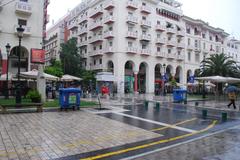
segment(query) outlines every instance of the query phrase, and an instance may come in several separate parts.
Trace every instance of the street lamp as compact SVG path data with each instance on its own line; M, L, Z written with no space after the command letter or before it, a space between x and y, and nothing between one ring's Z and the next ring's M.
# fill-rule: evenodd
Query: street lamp
M166 72L166 64L163 64L164 75L163 76L163 95L166 96L165 87L165 82L166 74L165 76Z
M19 48L18 53L19 51L18 56L18 71L17 75L18 81L17 79L16 94L16 102L17 104L21 104L21 90L20 86L21 88L20 83L20 66L21 68L20 64L21 48L21 40L23 37L24 27L23 29L22 25L18 25L20 26L16 29L18 34L19 41L19 45L18 50Z
M8 44L4 47L6 47L7 57L7 70L6 79L7 85L6 83L7 88L6 86L7 91L6 94L6 99L10 98L9 97L9 93L8 82L8 76L9 72L8 74L9 62L9 57L10 49L11 47L9 43L6 43Z
M203 85L202 98L205 99L206 98L205 85L205 80L203 80ZM203 74L205 70L205 56L204 54L203 61Z

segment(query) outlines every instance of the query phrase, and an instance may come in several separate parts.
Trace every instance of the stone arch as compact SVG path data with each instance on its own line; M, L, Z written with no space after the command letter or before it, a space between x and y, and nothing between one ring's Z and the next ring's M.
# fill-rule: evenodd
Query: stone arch
M108 72L112 72L114 75L114 65L113 61L109 60L107 63L107 70Z
M171 79L173 75L172 76L173 72L173 66L171 65L167 65L165 72L166 75L168 79L168 81L171 80Z
M124 92L127 93L132 93L134 90L134 80L135 80L134 76L135 64L133 61L127 61L124 66Z
M186 74L187 78L186 76L187 82L189 81L191 76L193 76L193 73L191 69L190 69L188 70L187 71L187 76Z
M175 79L177 83L179 83L183 84L183 68L181 66L177 66L175 75Z
M154 76L155 74L155 79L154 84L155 82L154 87L154 91L156 95L159 95L161 92L163 86L162 75L163 77L162 73L163 75L163 69L162 65L158 63L159 64L156 64L154 69L155 73Z
M147 91L147 85L149 85L148 74L149 76L149 70L148 72L149 67L147 63L145 62L141 62L139 66L138 79L138 88L140 93L146 93Z

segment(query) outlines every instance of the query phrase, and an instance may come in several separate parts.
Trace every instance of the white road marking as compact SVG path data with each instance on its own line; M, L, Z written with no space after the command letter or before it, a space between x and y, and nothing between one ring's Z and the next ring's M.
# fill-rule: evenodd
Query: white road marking
M134 116L122 113L116 112L112 112L115 114L116 114L127 117L143 121L150 123L159 125L175 129L191 133L198 132L195 130L190 129L177 126L176 126L169 124L161 122L151 120L147 119Z

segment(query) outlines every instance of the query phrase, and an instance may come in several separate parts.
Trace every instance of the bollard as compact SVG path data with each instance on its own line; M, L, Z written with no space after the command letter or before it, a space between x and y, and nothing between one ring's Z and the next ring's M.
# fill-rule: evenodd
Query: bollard
M144 103L145 109L148 109L148 101L145 101Z
M222 114L222 120L223 122L227 121L227 113L225 112L223 113Z
M159 110L160 108L160 103L158 102L156 102L156 109Z
M207 110L202 110L202 118L205 119L207 118Z

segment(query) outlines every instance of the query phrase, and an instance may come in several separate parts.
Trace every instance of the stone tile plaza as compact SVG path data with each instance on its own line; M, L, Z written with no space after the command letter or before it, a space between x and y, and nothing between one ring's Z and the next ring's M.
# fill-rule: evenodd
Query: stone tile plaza
M55 23L48 27L50 20L49 9L57 13L57 7L51 9L50 4L57 0L0 0L0 160L215 160L239 160L240 144L240 102L239 98L240 84L240 38L218 26L214 26L202 19L197 19L185 14L182 8L185 4L175 0L79 0L79 4L69 11ZM72 2L56 1L65 5Z

